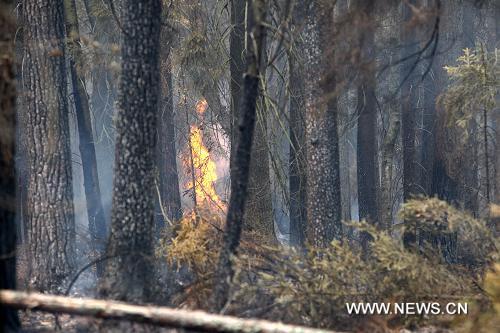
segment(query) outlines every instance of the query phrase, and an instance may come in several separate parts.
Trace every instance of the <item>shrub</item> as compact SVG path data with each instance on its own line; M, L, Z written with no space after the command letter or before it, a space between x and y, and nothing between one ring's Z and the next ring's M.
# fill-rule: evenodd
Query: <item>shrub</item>
M400 240L365 223L349 223L353 227L372 236L368 250L364 252L358 247L352 246L347 242L334 241L326 248L307 247L302 251L285 247L260 246L251 235L243 235L238 257L234 259L236 273L231 288L232 297L226 313L247 317L258 317L311 326L335 329L352 328L353 318L348 315L345 306L346 302L441 302L458 301L472 297L491 305L481 287L481 273L498 255L494 237L482 221L477 220L437 199L419 198L405 203L399 216L406 221L406 227L417 229L422 239L418 248L405 248ZM164 250L163 254L169 262L188 266L195 276L193 284L188 287L177 305L189 304L193 307L207 309L221 240L221 218L189 215L181 221L178 235ZM430 240L455 234L457 255L461 260L449 262L431 246L425 246ZM442 318L413 317L393 316L378 317L378 325L410 325L430 323ZM374 322L374 316L359 316L355 321L364 322ZM487 274L487 281L492 280Z

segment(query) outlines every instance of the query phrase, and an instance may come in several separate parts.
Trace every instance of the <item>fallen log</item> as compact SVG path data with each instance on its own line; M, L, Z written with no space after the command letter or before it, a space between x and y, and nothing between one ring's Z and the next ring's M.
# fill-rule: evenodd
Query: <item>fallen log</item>
M31 310L87 316L105 319L111 319L124 320L166 327L187 329L208 332L233 333L336 333L331 331L284 324L265 320L245 319L236 317L212 314L201 311L194 311L162 307L133 305L121 302L83 298L75 298L37 293L8 290L0 290L0 304L19 309Z

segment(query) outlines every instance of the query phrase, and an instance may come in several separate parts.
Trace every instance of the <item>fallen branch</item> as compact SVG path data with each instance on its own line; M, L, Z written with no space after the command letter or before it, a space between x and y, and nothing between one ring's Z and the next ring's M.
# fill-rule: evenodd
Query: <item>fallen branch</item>
M63 313L109 319L125 320L166 327L179 328L208 332L233 333L336 333L331 331L283 324L263 320L245 319L235 317L212 314L200 311L193 311L163 307L131 305L127 303L86 298L75 298L42 294L38 293L7 290L0 290L0 304L19 309L25 309L43 311L54 313Z

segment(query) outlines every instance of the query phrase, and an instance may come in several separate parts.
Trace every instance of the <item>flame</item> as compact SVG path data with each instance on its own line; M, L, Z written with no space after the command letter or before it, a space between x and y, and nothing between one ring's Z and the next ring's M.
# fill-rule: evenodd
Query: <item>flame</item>
M204 114L208 107L208 103L205 99L201 99L203 100L198 101L196 105L196 109L197 113L201 116Z
M215 184L218 178L216 171L216 164L207 148L203 142L203 133L200 127L196 125L191 125L190 130L190 138L191 154L188 159L194 169L194 187L192 180L188 182L187 187L189 189L194 189L197 204L206 208L217 208L223 210L225 205L216 193ZM196 105L196 110L199 115L203 115L209 105L206 100L202 98Z

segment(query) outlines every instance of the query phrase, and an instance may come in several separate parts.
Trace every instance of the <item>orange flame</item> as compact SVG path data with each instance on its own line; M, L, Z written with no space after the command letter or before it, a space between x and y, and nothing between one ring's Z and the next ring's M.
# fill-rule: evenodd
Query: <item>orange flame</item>
M198 101L196 105L196 110L197 112L200 116L204 114L208 107L208 103L205 99L201 99L203 100Z
M192 180L188 182L187 187L189 190L194 188L197 204L207 208L213 208L224 209L224 204L216 193L215 184L218 178L216 171L216 164L210 155L209 151L203 142L203 134L201 129L195 125L191 125L190 130L190 135L191 155L194 172L194 185ZM203 115L209 105L206 100L202 98L196 105L196 110L199 115Z

